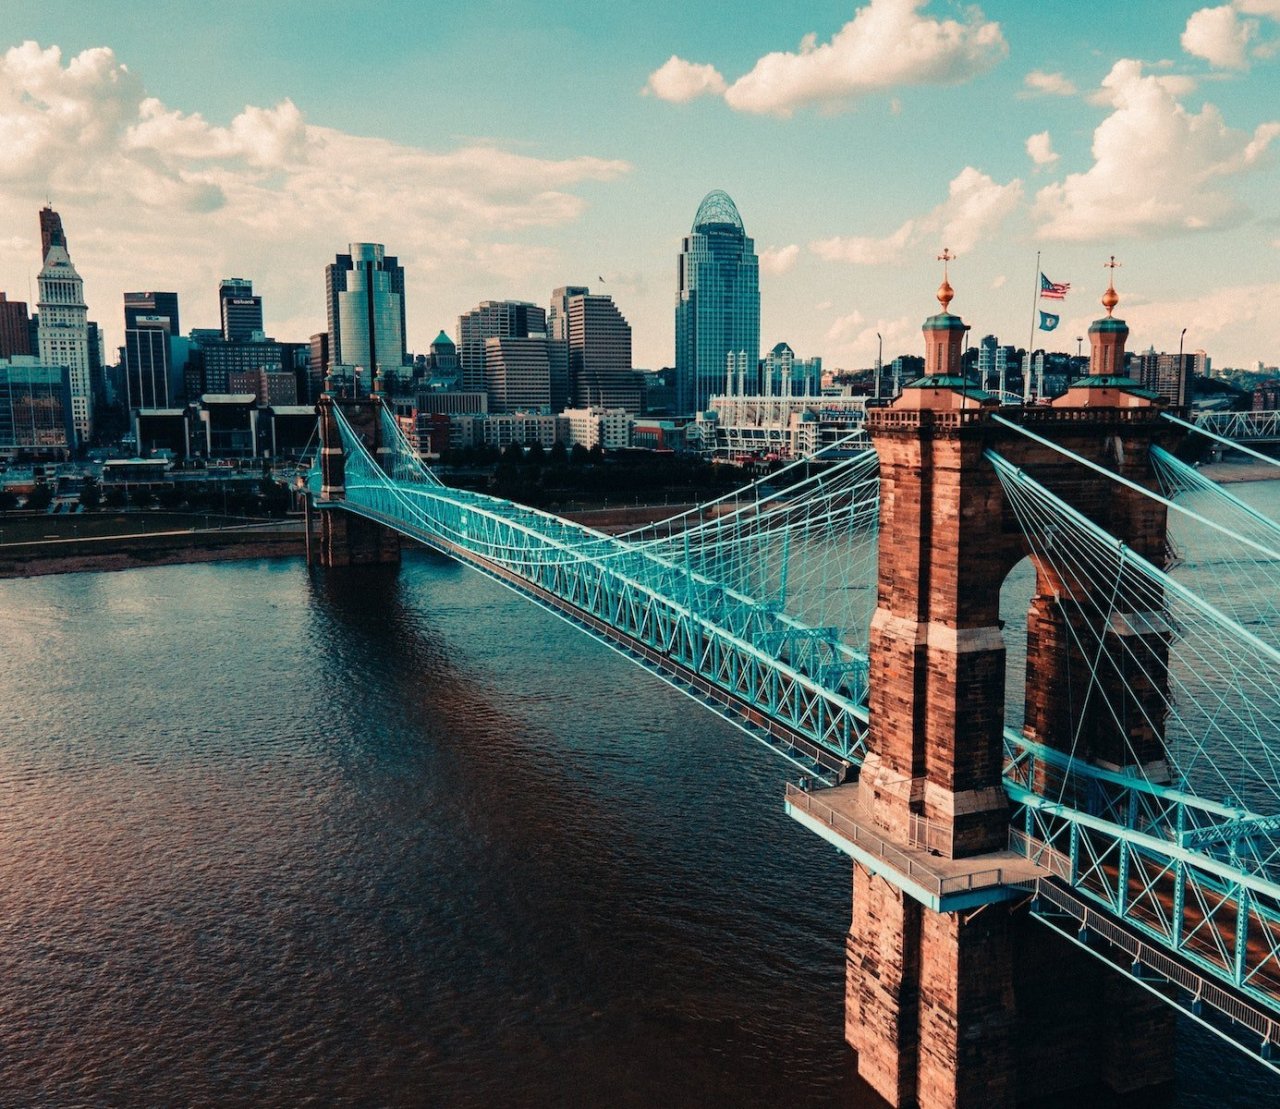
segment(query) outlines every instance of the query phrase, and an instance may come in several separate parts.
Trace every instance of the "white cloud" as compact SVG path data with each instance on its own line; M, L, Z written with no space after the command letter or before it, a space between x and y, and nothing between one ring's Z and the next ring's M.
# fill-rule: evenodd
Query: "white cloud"
M856 311L838 320L828 333L827 339L830 344L824 355L836 365L842 365L846 368L868 368L873 366L880 344L877 334L882 335L885 365L900 353L915 353L921 348L920 317L901 316L893 319L879 318L873 321L866 320Z
M1007 282L1007 276L1002 274L996 276L993 280L991 286L992 289L998 289L1004 286Z
M828 311L833 307L833 301L827 299L814 304L814 310L819 312ZM1280 245L1280 241L1278 241L1276 245Z
M1024 91L1022 95L1046 95L1067 97L1076 95L1077 91L1076 85L1061 73L1051 73L1035 70L1026 74L1024 80Z
M692 63L673 55L660 68L651 73L642 92L670 102L684 103L704 95L722 95L726 89L726 81L713 65Z
M928 0L871 0L827 42L819 45L815 33L806 34L795 52L773 52L759 59L753 68L725 90L723 78L713 67L693 65L674 56L650 77L646 88L665 99L684 100L706 93L723 93L727 104L739 111L790 116L797 108L813 104L843 106L865 95L898 86L958 84L990 69L1007 54L1008 47L997 22L988 21L976 8L965 9L963 21L926 18L917 13Z
M1223 6L1200 9L1192 13L1181 36L1181 44L1188 53L1203 58L1215 67L1240 69L1247 68L1247 49L1250 39L1257 33L1257 21L1240 18L1235 6L1228 4Z
M1029 156L1037 167L1049 166L1059 160L1060 155L1053 150L1050 133L1046 131L1030 135L1026 141L1026 149Z
M1262 25L1257 16L1280 22L1280 0L1232 0L1227 4L1197 10L1189 17L1180 41L1186 52L1204 59L1217 68L1248 69L1250 55L1259 58L1270 58L1280 51L1280 41L1258 42Z
M845 343L856 336L863 328L866 319L860 311L855 310L851 313L835 318L825 335L828 340L837 343Z
M810 250L826 260L865 265L877 265L898 260L908 248L931 249L945 245L959 252L968 252L982 239L998 228L1017 206L1022 197L1022 182L1017 178L1003 186L973 167L967 167L950 182L947 200L923 216L905 221L895 232L880 238L860 236L832 238L811 243Z
M105 48L90 49L64 63L60 49L28 42L0 57L0 226L33 226L36 208L49 196L64 218L76 263L92 293L101 285L111 290L111 305L91 303L94 315L114 330L122 288L174 288L184 297L212 300L218 276L240 272L262 275L270 330L292 339L311 332L281 332L282 320L315 330L324 324L319 267L352 240L385 241L421 281L512 272L516 250L510 243L523 229L565 225L581 216L587 204L572 188L585 182L615 180L630 170L626 162L587 156L549 159L478 143L447 150L429 150L310 124L289 99L269 108L248 106L225 126L175 110L146 95L142 81ZM39 260L3 260L22 269L0 272L0 286L17 284ZM523 266L540 256L530 249Z
M759 265L761 270L766 273L776 275L784 274L794 268L799 257L800 249L797 243L778 248L769 247L759 255Z
M1133 334L1143 346L1152 341L1160 350L1162 335L1176 341L1181 328L1187 327L1186 349L1204 348L1210 352L1228 347L1237 352L1253 350L1252 357L1273 360L1275 328L1273 306L1280 298L1280 282L1269 282L1213 289L1182 300L1160 299L1148 302L1121 292L1122 301L1117 313L1125 318ZM1215 362L1246 361L1238 354L1215 356Z
M851 263L859 265L878 265L894 261L900 258L914 231L914 221L908 220L890 235L880 238L864 236L835 237L810 243L810 250L825 260Z
M1166 78L1143 74L1141 62L1121 59L1104 80L1102 90L1114 110L1095 130L1092 147L1094 164L1087 172L1070 174L1062 182L1040 189L1035 205L1041 238L1084 241L1117 236L1205 228L1225 224L1239 213L1238 203L1218 185L1221 180L1257 167L1271 142L1280 134L1280 121L1261 124L1251 135L1228 128L1216 107L1207 103L1198 114L1189 112L1177 99Z

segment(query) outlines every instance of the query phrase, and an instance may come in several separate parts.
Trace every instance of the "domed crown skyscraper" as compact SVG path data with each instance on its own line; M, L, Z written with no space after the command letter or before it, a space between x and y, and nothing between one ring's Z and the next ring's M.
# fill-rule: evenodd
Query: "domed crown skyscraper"
M760 310L758 263L753 240L746 235L741 217L732 199L721 190L709 192L699 205L690 234L684 238L678 261L678 285L675 316L677 406L682 415L705 410L711 395L723 387L729 357L744 361L750 381L755 379L759 360Z

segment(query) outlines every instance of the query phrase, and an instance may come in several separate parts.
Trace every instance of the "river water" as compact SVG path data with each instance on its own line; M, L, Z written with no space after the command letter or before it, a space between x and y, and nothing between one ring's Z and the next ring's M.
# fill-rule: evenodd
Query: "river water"
M300 561L202 565L0 582L0 1105L877 1106L843 1044L843 935L849 920L849 862L782 814L785 763L635 666L520 598L443 558L413 551L399 570L310 576ZM1181 1030L1177 1106L1277 1103L1280 1083L1189 1025Z

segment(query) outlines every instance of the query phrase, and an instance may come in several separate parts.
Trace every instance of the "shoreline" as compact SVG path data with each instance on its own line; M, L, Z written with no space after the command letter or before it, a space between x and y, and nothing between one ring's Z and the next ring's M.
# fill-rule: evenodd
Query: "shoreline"
M216 531L184 531L18 543L0 546L0 579L15 579L80 572L107 572L156 566L300 556L305 555L305 536L300 526Z
M1220 461L1201 465L1198 470L1204 476L1222 485L1269 480L1280 480L1280 466L1274 466L1260 461L1240 462L1230 462Z

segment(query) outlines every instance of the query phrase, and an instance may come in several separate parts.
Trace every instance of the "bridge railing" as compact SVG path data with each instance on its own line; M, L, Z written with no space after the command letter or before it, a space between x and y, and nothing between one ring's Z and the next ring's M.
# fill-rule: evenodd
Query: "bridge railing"
M869 813L862 819L853 818L821 799L821 791L811 793L788 782L785 794L786 802L821 823L871 856L882 861L936 897L1007 884L1006 871L999 867L953 875L939 874L935 865L912 856L871 830Z
M1111 914L1092 905L1084 898L1056 881L1041 879L1027 886L1033 895L1032 912L1043 916L1043 904L1047 904L1073 920L1078 928L1077 940L1087 944L1088 932L1097 935L1128 958L1132 966L1142 966L1185 991L1191 997L1193 1006L1206 1004L1253 1032L1264 1045L1280 1044L1280 1020L1182 961L1173 957L1164 949L1146 941L1129 928L1119 924ZM1030 857L1048 860L1062 857L1050 847L1014 833L1018 840L1017 850L1027 849ZM1066 875L1054 874L1064 880Z

